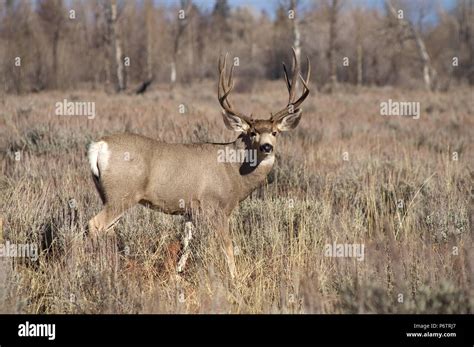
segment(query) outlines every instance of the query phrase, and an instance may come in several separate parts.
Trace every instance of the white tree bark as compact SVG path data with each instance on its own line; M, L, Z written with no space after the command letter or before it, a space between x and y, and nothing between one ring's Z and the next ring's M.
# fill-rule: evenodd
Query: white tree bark
M147 0L146 5L146 24L147 46L147 79L150 80L153 78L153 42L152 37L153 27L152 23L153 19L153 12L154 8L153 5L152 0Z
M183 34L186 28L189 23L188 16L190 12L192 5L192 0L181 0L181 11L184 11L185 18L179 18L178 16L177 23L177 28L174 40L174 45L173 49L171 67L170 76L171 88L175 84L177 77L177 58L180 52L181 45L180 45Z
M301 35L299 27L298 18L297 7L298 1L296 0L291 0L290 5L291 8L294 12L294 17L292 21L293 44L293 46L295 49L297 61L302 61L300 60L301 54Z
M117 89L119 92L124 90L125 88L124 67L122 58L122 54L123 56L121 42L119 35L119 29L117 19L117 4L116 0L111 0L111 14L112 32L115 51L116 69L117 67Z
M437 73L435 69L432 65L431 60L423 40L418 32L410 21L403 18L400 19L397 14L397 12L390 0L386 0L387 7L392 15L399 20L400 25L403 27L408 28L416 44L418 51L418 53L423 65L423 77L426 88L430 91L435 90L435 80Z
M174 59L171 63L171 64L170 81L172 85L175 84L176 80L176 74L177 76L176 67L176 63Z

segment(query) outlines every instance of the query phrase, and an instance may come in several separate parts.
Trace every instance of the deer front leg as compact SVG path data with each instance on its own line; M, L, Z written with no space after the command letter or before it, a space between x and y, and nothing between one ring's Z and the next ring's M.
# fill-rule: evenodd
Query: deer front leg
M185 268L186 262L190 254L190 252L189 245L193 235L193 229L194 227L192 222L188 220L185 224L185 234L183 240L183 251L181 256L178 262L177 269L178 274L182 272Z
M227 216L220 218L218 226L218 232L224 253L230 273L232 279L234 279L236 275L236 269L232 239L230 235L229 220Z

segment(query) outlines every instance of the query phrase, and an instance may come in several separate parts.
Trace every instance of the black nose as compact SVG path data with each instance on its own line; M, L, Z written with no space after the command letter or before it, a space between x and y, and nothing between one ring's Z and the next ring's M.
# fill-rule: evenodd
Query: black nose
M269 144L264 144L260 146L260 150L265 153L269 153L272 152L273 148L273 146Z

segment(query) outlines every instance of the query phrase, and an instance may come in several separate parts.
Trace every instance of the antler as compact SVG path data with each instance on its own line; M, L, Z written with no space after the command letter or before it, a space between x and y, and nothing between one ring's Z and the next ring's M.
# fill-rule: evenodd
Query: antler
M307 64L308 66L306 79L303 78L300 71L299 63L297 59L296 52L294 48L292 48L293 56L293 62L292 77L290 82L287 69L285 64L283 63L284 76L285 80L288 90L289 94L289 98L287 106L283 109L274 114L271 115L270 120L274 121L282 118L289 114L298 112L299 107L308 95L310 91L308 87L311 70L310 61L308 56L307 59ZM295 102L296 85L299 77L303 85L304 89L302 94Z
M222 107L225 111L242 119L249 123L252 123L252 118L238 112L234 110L230 101L228 97L234 85L232 77L233 73L234 65L232 64L230 69L230 73L227 82L225 77L226 71L226 65L227 57L228 53L226 53L222 62L222 56L219 57L219 75L218 94L218 98L220 103Z

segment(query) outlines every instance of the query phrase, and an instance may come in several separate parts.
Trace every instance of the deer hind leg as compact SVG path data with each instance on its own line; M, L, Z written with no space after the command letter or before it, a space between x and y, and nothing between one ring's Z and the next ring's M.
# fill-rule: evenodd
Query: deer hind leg
M100 233L110 231L115 225L119 220L123 213L125 209L114 209L106 205L98 214L89 221L89 231L94 238Z
M128 204L116 207L106 204L102 210L93 218L89 222L89 234L90 246L92 247L92 251L98 258L99 264L101 268L117 268L118 264L118 257L117 242L113 228L120 219L122 215L132 204Z

